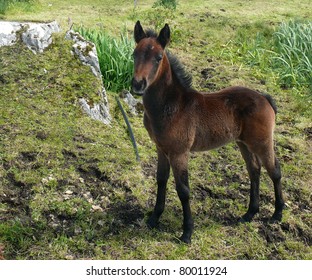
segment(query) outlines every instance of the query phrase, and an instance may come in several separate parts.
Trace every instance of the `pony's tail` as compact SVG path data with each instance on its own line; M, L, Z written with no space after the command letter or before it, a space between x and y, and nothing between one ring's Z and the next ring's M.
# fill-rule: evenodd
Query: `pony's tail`
M267 100L269 102L275 113L276 115L277 113L277 107L275 101L273 99L269 94L261 93Z

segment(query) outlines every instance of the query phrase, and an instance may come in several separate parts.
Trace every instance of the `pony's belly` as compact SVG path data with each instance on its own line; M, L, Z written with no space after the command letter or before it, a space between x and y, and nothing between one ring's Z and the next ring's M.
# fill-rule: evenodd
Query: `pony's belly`
M204 151L214 149L225 145L231 142L235 141L236 137L233 135L229 135L223 136L225 135L221 136L217 136L215 137L207 136L203 138L198 139L200 138L195 139L195 140L191 148L191 151Z

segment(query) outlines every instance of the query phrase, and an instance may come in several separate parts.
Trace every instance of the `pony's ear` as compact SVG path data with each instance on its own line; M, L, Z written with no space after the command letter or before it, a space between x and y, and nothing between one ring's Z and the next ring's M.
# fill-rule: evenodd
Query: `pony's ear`
M168 43L169 43L170 39L170 29L168 25L169 24L165 24L165 25L161 30L158 37L157 36L157 41L160 43L163 48L165 48Z
M139 43L142 39L146 37L146 35L140 23L140 21L137 21L135 25L134 32L134 38L136 43Z

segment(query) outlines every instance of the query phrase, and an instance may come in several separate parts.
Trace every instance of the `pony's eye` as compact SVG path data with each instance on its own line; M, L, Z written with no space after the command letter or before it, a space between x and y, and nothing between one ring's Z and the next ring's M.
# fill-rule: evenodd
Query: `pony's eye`
M163 56L162 54L158 54L156 57L156 61L159 62L162 60Z

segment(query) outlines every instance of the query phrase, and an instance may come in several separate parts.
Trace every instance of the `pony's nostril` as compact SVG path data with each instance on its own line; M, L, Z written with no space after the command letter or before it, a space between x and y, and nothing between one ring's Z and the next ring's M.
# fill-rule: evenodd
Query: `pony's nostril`
M139 81L134 78L132 80L132 87L133 91L137 93L141 93L145 90L147 83L145 78L143 78L143 79Z
M141 82L142 82L142 89L145 89L147 84L146 80L144 77Z
M132 81L132 86L134 90L136 90L140 89L141 85L140 86L140 81L137 81L134 77Z

